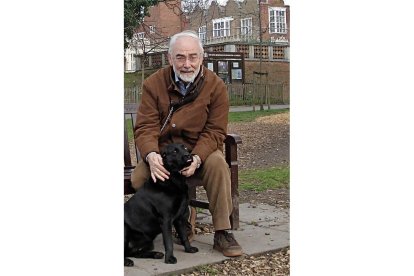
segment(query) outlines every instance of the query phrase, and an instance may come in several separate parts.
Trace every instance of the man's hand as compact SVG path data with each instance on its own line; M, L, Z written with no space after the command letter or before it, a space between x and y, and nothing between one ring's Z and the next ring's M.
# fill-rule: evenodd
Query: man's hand
M169 175L170 173L164 168L162 159L161 155L155 152L152 152L147 155L146 159L148 163L150 168L151 176L154 182L156 182L156 179L160 179L162 181L169 179Z
M197 159L193 156L193 162L187 167L181 170L180 173L184 176L188 177L192 176L195 172L195 170L199 167L199 163Z

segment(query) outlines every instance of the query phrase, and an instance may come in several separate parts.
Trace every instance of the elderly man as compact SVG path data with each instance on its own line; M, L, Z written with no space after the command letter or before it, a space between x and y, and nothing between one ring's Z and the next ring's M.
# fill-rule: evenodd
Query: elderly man
M219 77L202 65L204 51L197 34L191 31L184 31L171 37L168 53L170 66L159 70L144 81L142 99L138 109L137 120L134 131L135 139L141 155L145 158L137 166L132 175L132 184L135 189L139 189L148 178L152 177L154 181L168 179L170 173L164 168L159 149L170 143L184 143L193 155L193 162L181 172L184 176L189 177L196 173L201 177L209 201L213 224L215 229L214 242L214 248L229 257L242 255L242 249L235 239L233 234L228 231L231 227L229 217L232 210L230 173L223 152L223 143L226 136L228 119L229 104L226 86Z

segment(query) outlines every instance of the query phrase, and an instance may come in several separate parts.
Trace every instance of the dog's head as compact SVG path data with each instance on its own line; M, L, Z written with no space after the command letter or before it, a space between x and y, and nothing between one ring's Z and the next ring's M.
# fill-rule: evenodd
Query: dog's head
M188 166L192 163L193 159L190 153L186 147L182 144L168 144L168 145L164 147L161 151L161 155L163 159L164 167L170 172L177 172Z

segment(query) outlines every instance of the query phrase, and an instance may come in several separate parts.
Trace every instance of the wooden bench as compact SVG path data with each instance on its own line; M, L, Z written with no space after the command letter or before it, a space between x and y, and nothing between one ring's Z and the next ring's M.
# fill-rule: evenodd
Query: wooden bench
M131 176L132 172L140 158L139 152L134 142L133 134L133 130L135 123L137 107L136 104L126 104L124 110L124 195L128 194L132 194L136 191L131 187ZM233 210L230 219L232 229L234 230L239 228L239 203L238 180L238 166L237 145L242 143L240 136L236 134L228 134L224 142L225 144L225 152L224 150L226 161L230 169L231 177L231 193L233 206ZM189 187L190 206L206 209L210 208L208 202L197 199L196 194L196 186L202 186L201 178L191 177L186 180Z

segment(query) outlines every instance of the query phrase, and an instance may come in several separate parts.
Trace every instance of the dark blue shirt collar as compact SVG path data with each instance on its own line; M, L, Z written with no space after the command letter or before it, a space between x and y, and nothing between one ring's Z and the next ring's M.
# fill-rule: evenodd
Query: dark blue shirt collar
M190 82L186 85L177 75L174 71L175 81L180 90L180 92L182 95L186 95L187 93L187 91L190 86L192 82Z

